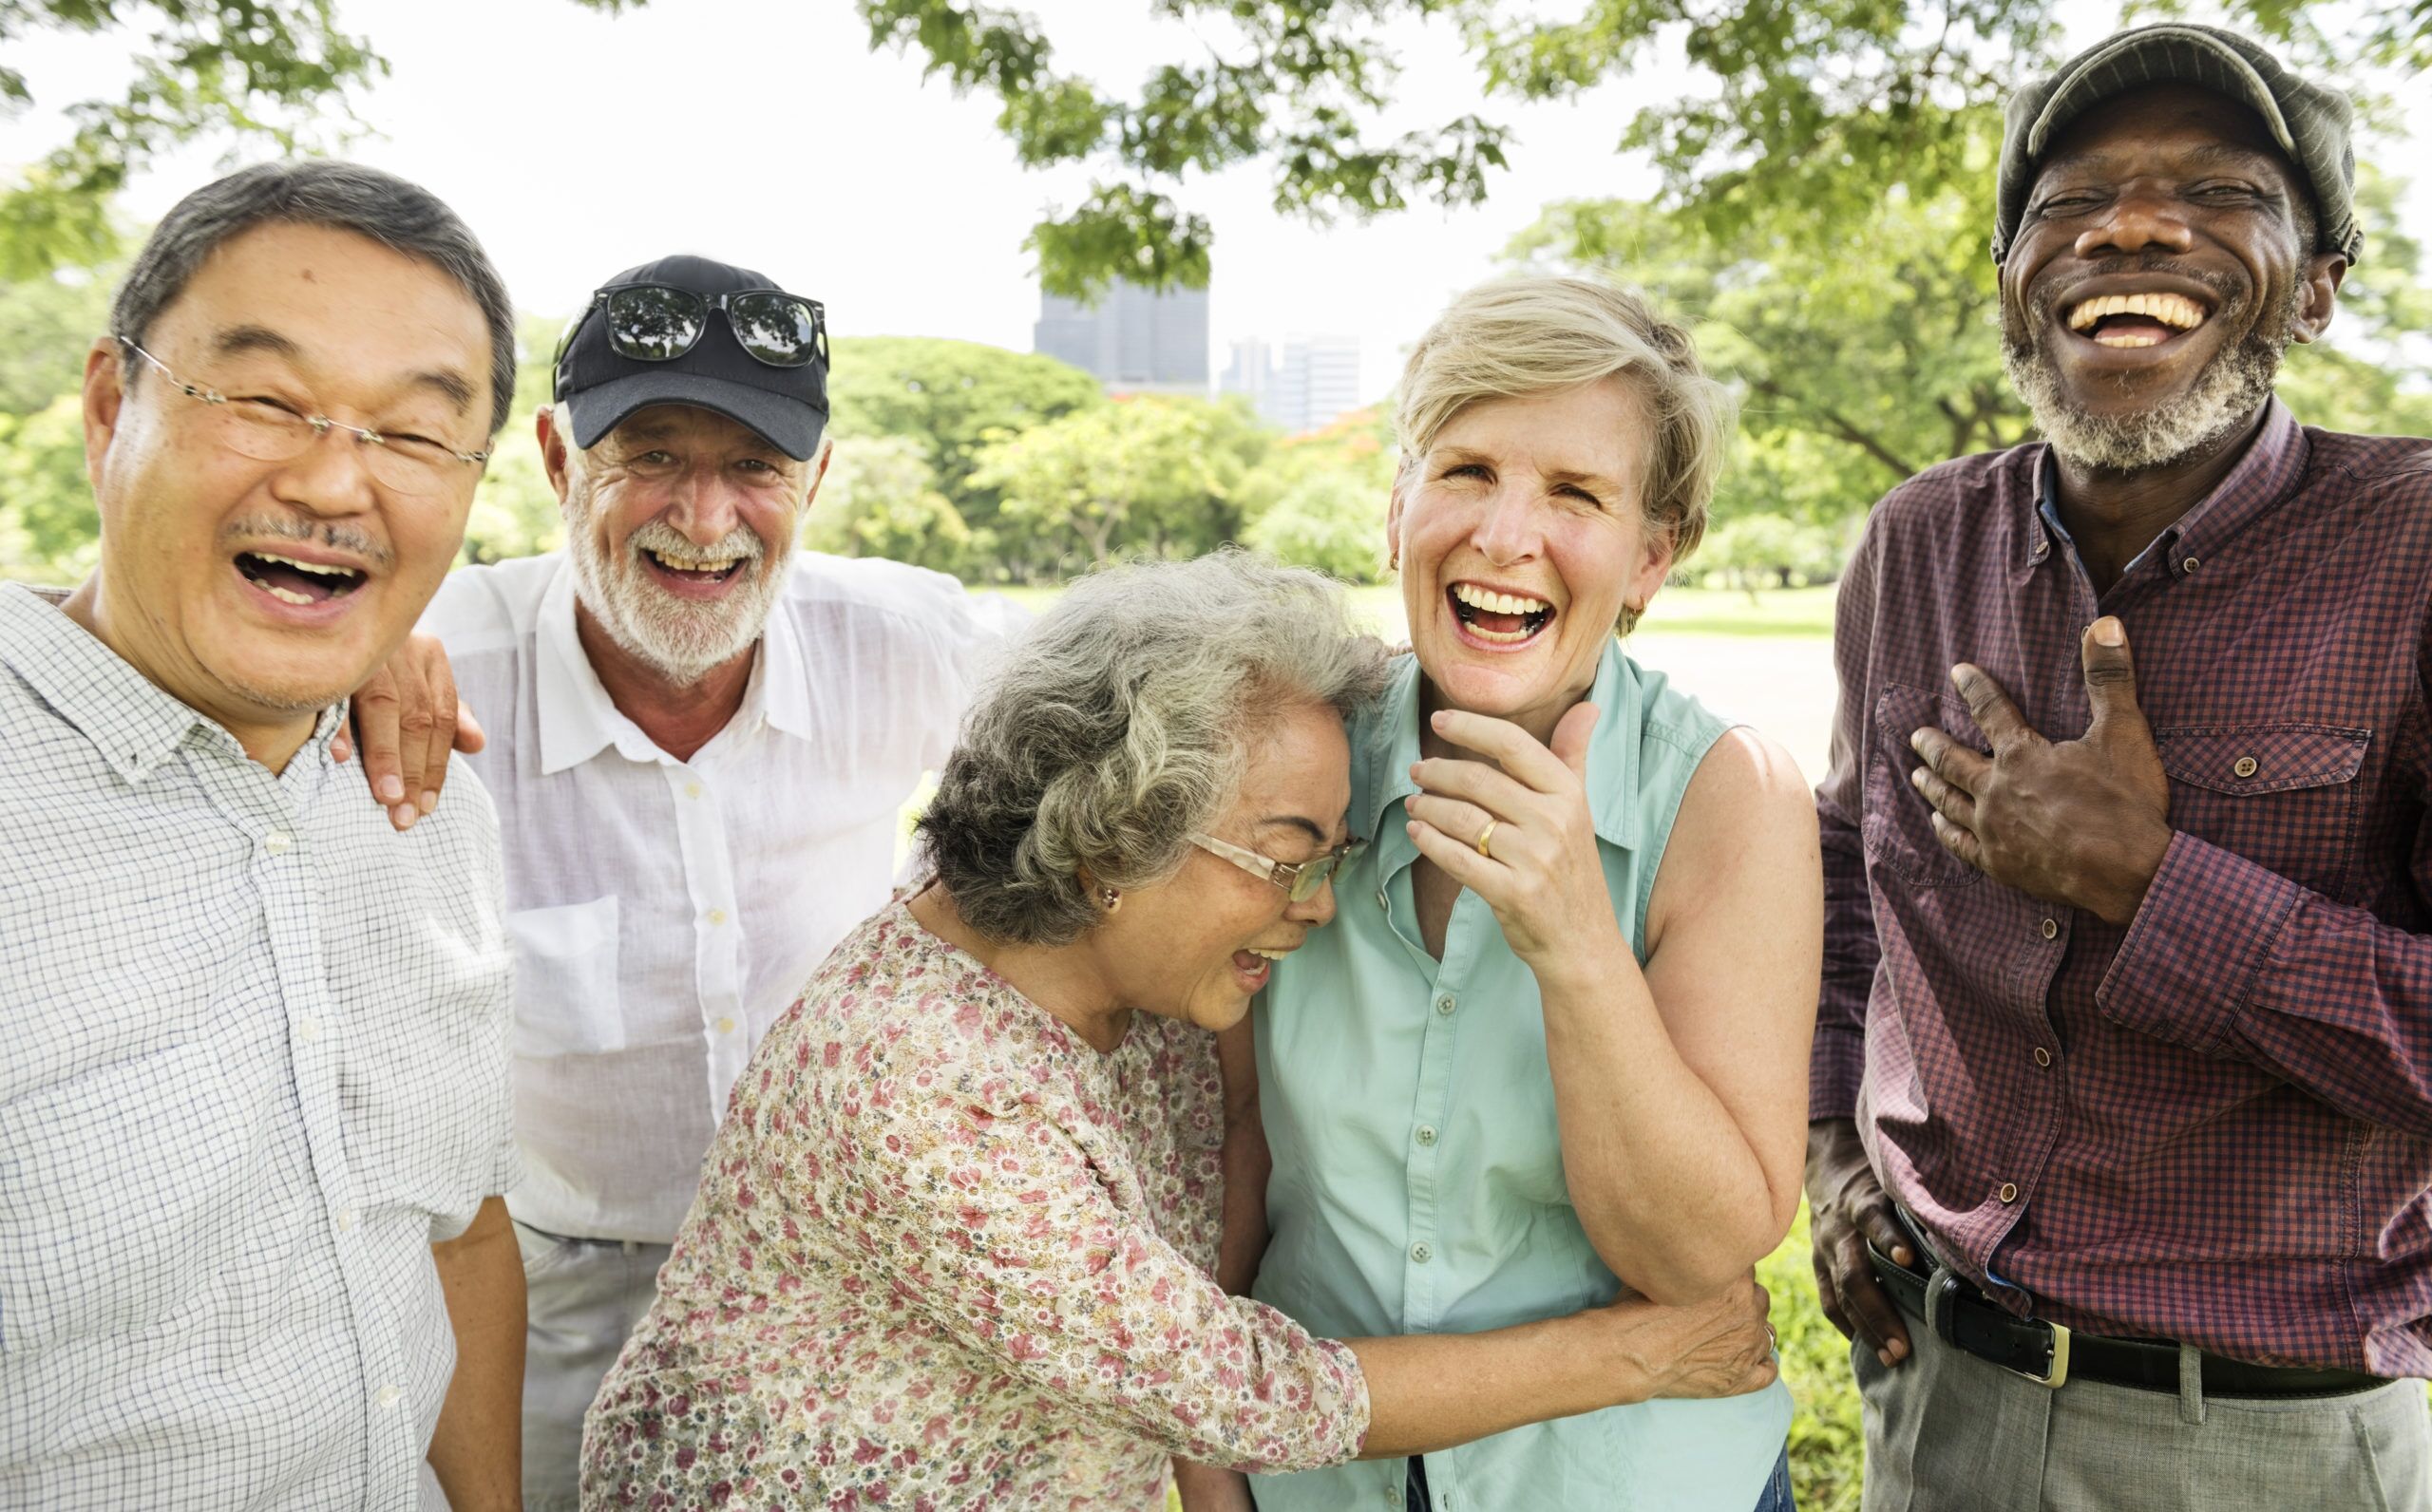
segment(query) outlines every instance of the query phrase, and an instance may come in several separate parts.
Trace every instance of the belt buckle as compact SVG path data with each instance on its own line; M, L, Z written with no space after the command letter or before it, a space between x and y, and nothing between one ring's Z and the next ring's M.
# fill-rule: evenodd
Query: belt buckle
M1945 1343L1962 1350L1955 1331L1955 1308L1965 1283L1959 1276L1940 1264L1935 1265L1927 1285L1925 1298L1928 1324ZM2070 1332L2065 1326L2043 1319L2031 1319L2049 1331L2051 1340L2048 1367L2042 1374L2004 1365L2001 1368L2047 1389L2058 1389L2067 1383L2070 1353Z
M2036 1320L2042 1323L2051 1331L2052 1338L2050 1364L2045 1374L2038 1375L2029 1371L2013 1370L2013 1373L2049 1389L2057 1389L2067 1383L2070 1351L2070 1332L2065 1326L2044 1320Z

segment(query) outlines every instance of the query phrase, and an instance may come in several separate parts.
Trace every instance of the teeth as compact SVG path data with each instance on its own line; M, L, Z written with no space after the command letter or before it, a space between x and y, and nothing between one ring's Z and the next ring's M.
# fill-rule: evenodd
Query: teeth
M742 559L736 557L713 559L678 558L664 552L654 551L650 554L663 565L673 570L691 572L723 572Z
M1267 950L1256 947L1246 947L1249 953L1272 961L1283 958L1290 952L1278 950Z
M282 601L300 606L310 606L317 601L304 594L274 585L263 585L268 593Z
M1473 608L1490 613L1508 614L1531 614L1543 612L1548 607L1544 601L1530 597L1495 593L1463 582L1454 584L1453 592L1457 600Z
M335 566L306 562L271 553L256 551L249 554L266 561L280 563L318 576L342 577L355 576L353 570Z
M2194 329L2207 318L2202 307L2186 296L2172 293L2101 295L2077 305L2066 319L2070 331L2083 331L2109 314L2129 314L2149 317L2178 330ZM2103 342L2107 345L2150 346L2151 341Z

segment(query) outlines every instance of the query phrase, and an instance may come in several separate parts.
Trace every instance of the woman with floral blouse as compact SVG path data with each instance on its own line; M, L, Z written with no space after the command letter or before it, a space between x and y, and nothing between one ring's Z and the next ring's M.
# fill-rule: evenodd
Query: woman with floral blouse
M1104 574L1079 584L1013 650L972 712L922 827L929 884L899 898L843 942L761 1044L733 1096L652 1309L605 1382L585 1425L585 1506L1153 1511L1175 1461L1192 1508L1245 1505L1239 1480L1195 1468L1296 1469L1436 1448L1530 1421L1659 1396L1719 1396L1759 1389L1774 1378L1759 1288L1678 1310L1637 1301L1488 1333L1326 1340L1216 1282L1226 1105L1214 1031L1237 1027L1278 959L1333 917L1329 879L1349 849L1346 716L1379 690L1383 652L1350 630L1340 591L1320 576L1229 555Z

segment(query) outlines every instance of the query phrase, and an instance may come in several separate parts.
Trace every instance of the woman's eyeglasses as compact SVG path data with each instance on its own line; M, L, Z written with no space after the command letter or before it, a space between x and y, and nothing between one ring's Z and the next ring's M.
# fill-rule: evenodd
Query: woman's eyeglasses
M1282 862L1247 848L1203 834L1192 834L1189 841L1206 850L1285 890L1292 902L1303 902L1316 894L1352 855L1366 843L1357 837L1322 856L1304 862Z
M828 356L822 304L780 290L753 290L709 295L663 284L616 285L595 292L592 306L568 326L559 354L593 309L605 306L606 331L612 350L629 359L645 362L673 361L691 350L706 331L712 312L723 313L741 350L757 361L772 368L798 368Z

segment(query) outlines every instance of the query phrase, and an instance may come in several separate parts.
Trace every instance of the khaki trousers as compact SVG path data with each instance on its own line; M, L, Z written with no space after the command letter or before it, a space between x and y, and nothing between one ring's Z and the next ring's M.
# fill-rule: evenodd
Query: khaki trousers
M2190 1368L2177 1395L2075 1379L2057 1389L2043 1387L1948 1346L1906 1314L1914 1353L1889 1370L1865 1348L1852 1348L1852 1366L1862 1395L1866 1447L1864 1512L2432 1512L2432 1424L2424 1381L2407 1380L2340 1397L2298 1399L2204 1398Z

